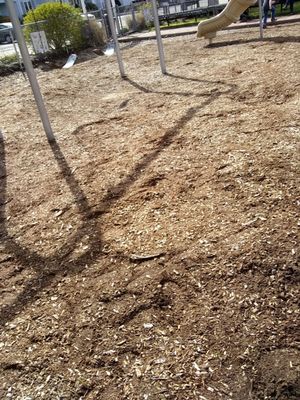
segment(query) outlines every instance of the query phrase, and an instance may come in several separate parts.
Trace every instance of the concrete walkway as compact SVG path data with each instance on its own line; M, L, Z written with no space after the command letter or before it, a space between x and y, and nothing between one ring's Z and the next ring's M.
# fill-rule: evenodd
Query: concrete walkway
M179 36L194 34L196 34L197 30L197 25L194 26L174 28L170 29L161 29L161 35L163 38ZM119 42L128 42L146 40L151 40L156 39L155 31L150 31L146 32L139 32L131 34L127 36L121 37L118 38ZM253 20L248 22L241 22L233 23L223 30L241 29L246 28L259 27L259 20ZM283 16L277 17L276 25L286 24L289 23L300 22L300 14L295 15Z

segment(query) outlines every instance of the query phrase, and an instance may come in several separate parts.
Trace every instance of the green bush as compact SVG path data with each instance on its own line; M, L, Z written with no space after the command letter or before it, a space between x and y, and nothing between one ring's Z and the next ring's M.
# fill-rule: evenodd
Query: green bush
M7 65L18 62L18 59L16 54L11 54L13 55L6 55L1 57L0 55L0 64L5 64Z
M83 33L84 21L80 14L80 11L65 3L45 3L40 5L35 9L28 12L28 13L24 18L24 24L33 24L26 27L25 30L25 36L29 39L30 32L41 30L45 31L45 32L49 46L57 53L68 53L71 51L81 49L85 44L85 38ZM38 21L46 21L42 23Z

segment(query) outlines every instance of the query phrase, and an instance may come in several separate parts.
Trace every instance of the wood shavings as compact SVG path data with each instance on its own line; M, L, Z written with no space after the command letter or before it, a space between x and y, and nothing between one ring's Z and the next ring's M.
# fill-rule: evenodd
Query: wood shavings
M298 36L296 26L287 24L267 32L270 40L258 43L255 29L219 33L217 47L204 48L192 37L164 39L170 74L163 77L157 67L155 44L149 41L121 50L128 69L134 60L136 67L127 80L119 79L116 61L93 57L79 64L71 74L56 70L37 73L57 139L56 145L50 146L45 139L28 84L17 76L1 78L1 127L5 138L0 143L0 257L1 269L0 396L18 400L43 399L149 399L230 400L248 395L254 399L285 395L284 390L299 391L299 309L299 269L297 265L299 220L299 143L296 89L299 84L297 43L290 39ZM266 51L272 55L273 63L264 62Z

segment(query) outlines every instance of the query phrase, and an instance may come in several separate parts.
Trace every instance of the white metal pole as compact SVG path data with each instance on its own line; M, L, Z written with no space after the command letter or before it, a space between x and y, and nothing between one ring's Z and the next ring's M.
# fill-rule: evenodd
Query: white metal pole
M105 0L107 13L111 32L113 37L118 62L120 74L122 78L125 78L126 76L123 63L121 54L118 40L114 23L112 8L110 0Z
M158 13L157 9L156 0L152 0L152 4L154 21L155 26L157 43L158 47L159 56L160 60L161 71L164 75L165 74L167 73L166 69L164 53L161 35L159 22Z
M260 38L262 41L263 37L263 19L262 4L262 0L260 0L258 1L259 5L259 12L260 28Z
M118 18L118 14L117 13L115 0L111 0L110 4L111 4L113 16L114 22L115 20L116 26L115 24L117 33L118 35L120 32L120 26Z
M41 94L40 89L32 63L30 57L23 34L13 1L14 0L6 0L6 3L10 16L16 36L23 61L32 90L43 125L48 141L53 141L55 139L44 102Z
M26 75L23 72L22 62L20 58L19 53L17 49L17 47L15 43L13 35L11 29L9 32L12 44L13 44L14 49L16 56L17 57L20 68L23 74L25 79L26 79Z
M81 0L81 6L83 14L87 16L87 11L86 7L85 2L84 0Z

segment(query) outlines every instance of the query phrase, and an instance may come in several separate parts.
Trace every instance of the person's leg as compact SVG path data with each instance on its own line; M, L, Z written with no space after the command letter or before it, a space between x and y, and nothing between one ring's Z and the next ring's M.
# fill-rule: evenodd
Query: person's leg
M264 8L263 11L263 27L265 28L267 26L268 10L269 10L268 8Z
M276 21L275 12L276 12L275 5L272 5L271 10L271 20L272 22Z
M294 4L294 0L290 0L289 2L290 6L290 12L293 13L294 13L294 7L293 9Z

